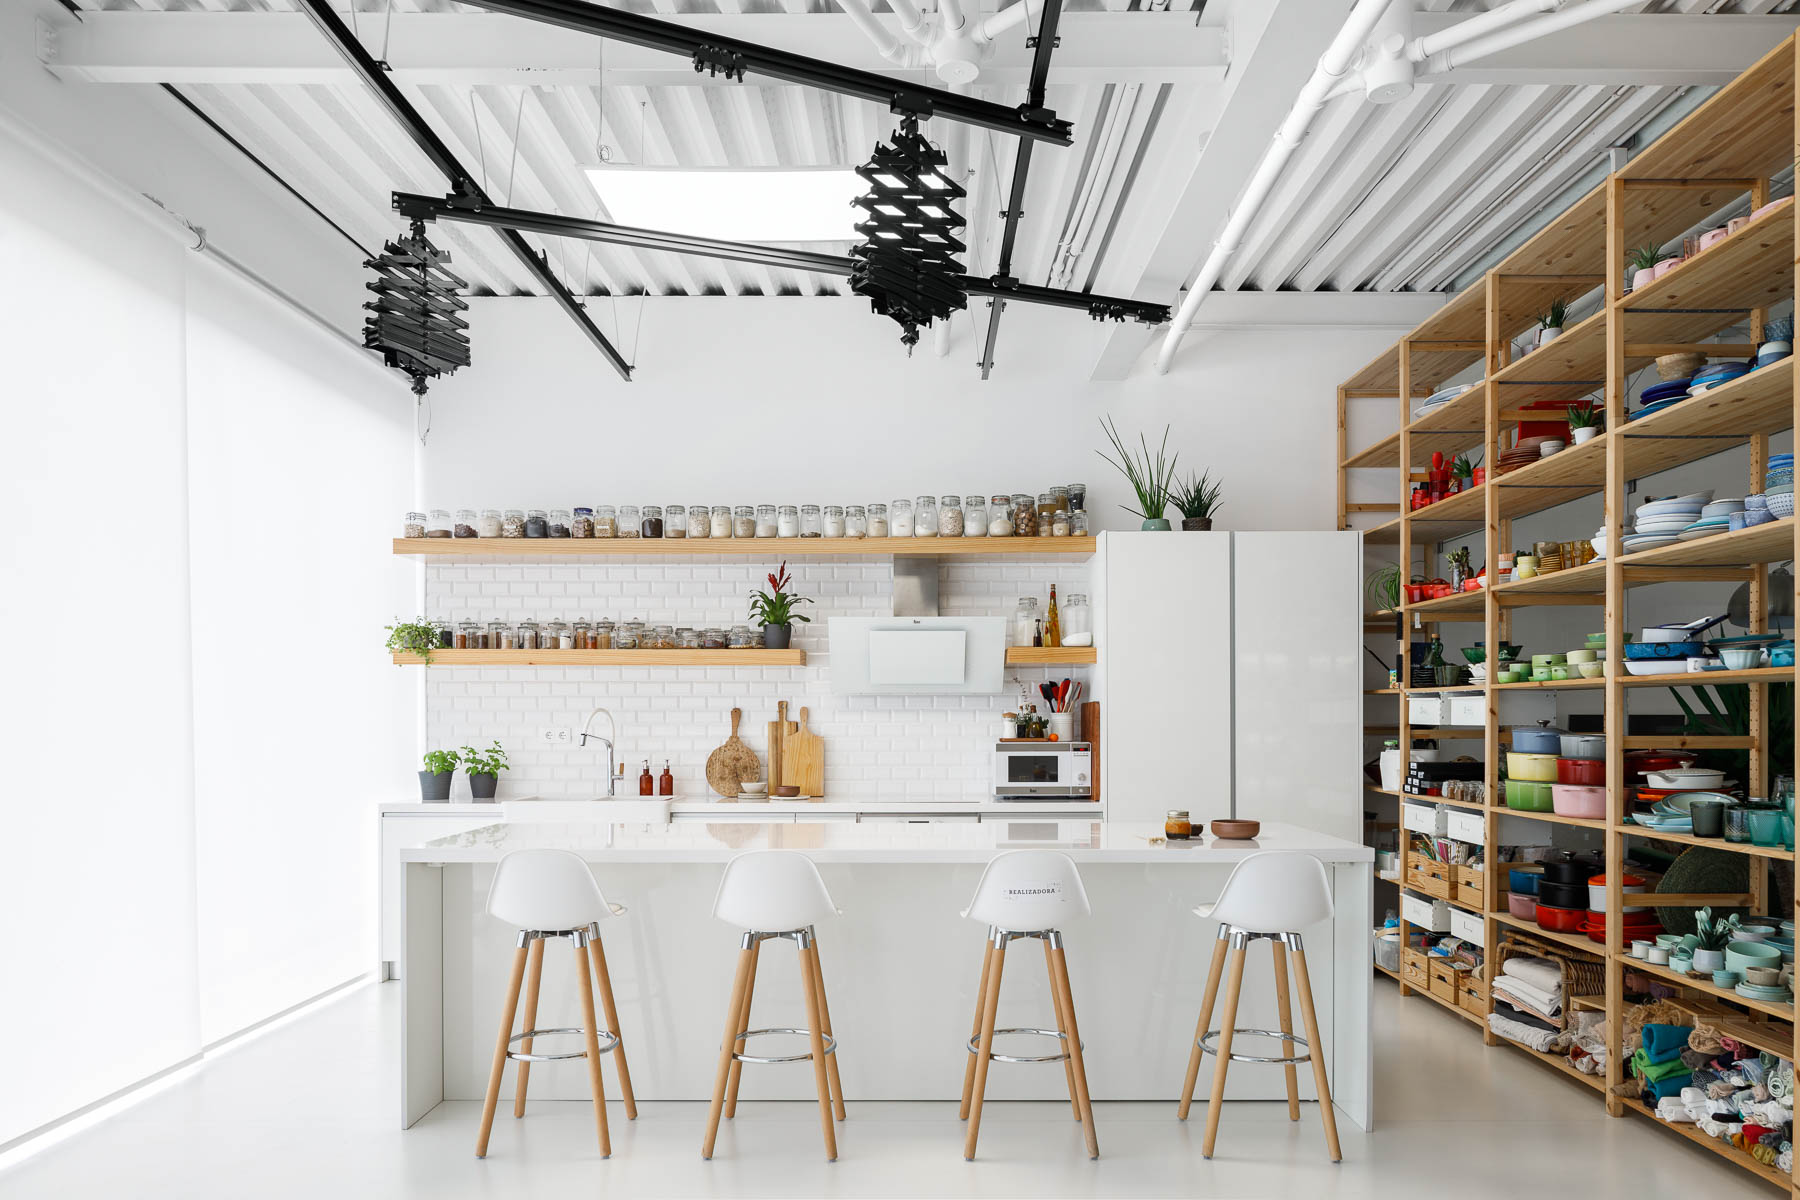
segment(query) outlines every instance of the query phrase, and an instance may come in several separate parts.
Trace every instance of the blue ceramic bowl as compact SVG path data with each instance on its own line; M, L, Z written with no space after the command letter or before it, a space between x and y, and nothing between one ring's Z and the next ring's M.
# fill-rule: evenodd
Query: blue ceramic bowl
M1537 870L1513 868L1509 870L1509 888L1513 893L1536 896L1538 892L1538 886L1542 876L1541 870Z

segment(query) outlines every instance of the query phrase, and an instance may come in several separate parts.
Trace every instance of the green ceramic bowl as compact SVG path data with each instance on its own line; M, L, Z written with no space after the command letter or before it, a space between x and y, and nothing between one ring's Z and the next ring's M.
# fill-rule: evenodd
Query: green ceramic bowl
M1726 969L1740 972L1749 968L1763 966L1780 967L1782 959L1779 947L1760 942L1734 941L1725 951Z

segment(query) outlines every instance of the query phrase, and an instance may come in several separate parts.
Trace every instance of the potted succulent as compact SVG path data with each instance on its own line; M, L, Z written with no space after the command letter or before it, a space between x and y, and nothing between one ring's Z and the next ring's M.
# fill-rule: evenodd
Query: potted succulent
M1468 455L1457 455L1451 463L1451 474L1456 483L1456 490L1460 492L1472 489L1475 470L1473 462Z
M1628 291L1647 285L1656 277L1658 264L1672 256L1655 243L1649 243L1643 246L1631 249L1627 255L1627 263L1632 269Z
M1214 516L1221 506L1220 499L1222 484L1210 480L1208 472L1189 479L1175 484L1170 496L1171 501L1182 514L1181 528L1185 531L1207 531L1212 529Z
M388 634L386 647L390 652L417 654L426 665L432 661L432 651L441 648L438 627L421 617L416 622L400 622L397 617L395 624L386 627Z
M1567 301L1560 298L1551 303L1549 309L1538 317L1539 327L1537 338L1537 346L1541 348L1554 340L1561 335L1567 314Z
M1568 422L1574 444L1581 445L1598 435L1603 419L1603 413L1590 403L1583 403L1568 406L1567 411Z
M423 755L424 769L419 772L422 803L442 803L448 801L455 770L460 760L456 751L434 750Z
M1740 915L1736 913L1714 922L1711 907L1702 907L1696 914L1695 943L1693 947L1692 964L1693 971L1709 973L1723 969L1725 964L1724 953L1732 940L1732 935L1740 923Z
M1129 451L1116 429L1116 425L1102 417L1101 424L1119 458L1115 459L1102 450L1096 453L1126 476L1136 496L1139 507L1120 506L1142 518L1141 530L1169 531L1172 526L1165 516L1175 479L1175 465L1178 455L1166 455L1166 448L1169 432L1167 425L1157 452L1152 456L1144 436L1140 433L1141 456Z
M796 611L798 605L813 602L789 590L791 581L785 560L777 572L768 574L770 590L752 592L750 604L750 616L762 623L765 648L786 649L790 645L793 622L809 622L811 618Z
M495 798L499 771L510 769L506 753L498 740L494 740L486 751L479 751L469 746L461 747L461 761L465 765L469 779L472 798L477 801L491 801Z

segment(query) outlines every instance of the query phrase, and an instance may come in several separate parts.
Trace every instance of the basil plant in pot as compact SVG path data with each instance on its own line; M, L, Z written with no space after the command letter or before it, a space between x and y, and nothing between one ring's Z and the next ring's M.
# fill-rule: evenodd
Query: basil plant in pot
M494 740L486 751L481 751L469 746L461 747L461 761L465 764L470 784L472 798L477 801L491 801L495 798L499 771L510 769L506 753L498 740Z
M1158 450L1153 456L1142 433L1140 437L1141 455L1130 451L1117 431L1115 424L1102 417L1101 423L1118 457L1114 458L1102 450L1096 452L1126 477L1138 501L1138 508L1122 505L1125 510L1141 517L1143 530L1169 531L1172 526L1164 516L1175 484L1175 465L1178 455L1167 455L1166 449L1169 432L1167 425Z
M810 617L797 612L797 605L813 602L790 590L792 583L785 560L778 571L767 576L770 590L752 592L750 603L750 616L762 624L765 649L787 649L791 643L792 622L810 622Z
M433 750L423 756L424 769L419 772L422 803L443 803L448 801L455 770L460 761L457 751Z
M1740 923L1740 916L1735 912L1715 922L1710 907L1702 907L1696 914L1692 966L1695 971L1708 972L1722 970L1725 965L1724 953L1732 941L1732 935Z

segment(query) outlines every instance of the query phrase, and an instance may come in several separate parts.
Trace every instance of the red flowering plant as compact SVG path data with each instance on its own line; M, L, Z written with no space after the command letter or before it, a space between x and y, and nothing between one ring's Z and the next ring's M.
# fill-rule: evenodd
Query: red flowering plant
M809 623L811 618L796 611L797 605L813 602L789 590L792 583L785 560L777 571L767 575L770 590L752 592L750 603L750 616L769 626L786 626L795 621Z

